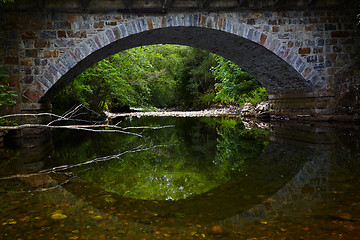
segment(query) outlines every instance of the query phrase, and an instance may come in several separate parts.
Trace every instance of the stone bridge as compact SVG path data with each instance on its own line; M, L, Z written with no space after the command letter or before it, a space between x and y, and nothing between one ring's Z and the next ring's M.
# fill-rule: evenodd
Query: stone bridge
M92 0L41 0L35 1L15 0L15 3L1 4L0 15L0 65L4 65L10 74L10 84L18 91L20 98L13 112L23 112L31 110L50 110L52 98L79 74L93 64L111 55L130 48L152 44L180 44L204 49L230 59L257 78L270 93L272 117L320 119L324 120L349 118L359 119L360 107L358 70L354 66L359 35L356 17L359 1L317 0L284 1L280 0L266 1L244 0L160 0L147 1L113 0L96 1Z

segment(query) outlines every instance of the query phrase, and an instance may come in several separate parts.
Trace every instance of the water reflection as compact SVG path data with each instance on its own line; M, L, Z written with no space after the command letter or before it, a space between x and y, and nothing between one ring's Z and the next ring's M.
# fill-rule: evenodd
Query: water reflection
M176 127L165 131L146 131L142 139L132 136L117 138L112 135L81 134L78 139L72 134L70 139L66 132L54 133L64 136L55 136L52 146L55 150L51 158L42 162L45 169L82 162L101 156L120 153L138 146L149 149L145 151L129 153L111 161L88 164L66 171L59 171L49 174L39 174L29 177L3 178L12 174L7 170L13 167L6 159L1 161L0 236L4 239L113 239L312 239L356 239L360 232L360 192L359 188L360 158L359 128L354 126L319 124L272 123L269 133L261 129L247 130L238 122L216 119L174 120ZM166 119L133 119L132 124L169 124ZM13 159L21 159L21 153L13 155ZM29 169L21 173L31 174ZM159 145L167 147L150 148ZM159 185L163 190L158 193Z

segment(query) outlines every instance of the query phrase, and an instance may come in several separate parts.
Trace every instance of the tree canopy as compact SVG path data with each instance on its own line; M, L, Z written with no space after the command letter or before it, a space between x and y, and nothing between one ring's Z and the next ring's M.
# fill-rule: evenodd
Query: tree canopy
M253 102L266 99L268 93L255 78L243 71L240 67L228 60L206 51L181 45L151 45L130 49L111 56L93 65L75 79L58 97L53 106L61 106L65 109L77 103L81 103L95 110L99 110L129 107L174 107L187 109L192 108L204 108L219 103L237 103L242 104L248 101Z

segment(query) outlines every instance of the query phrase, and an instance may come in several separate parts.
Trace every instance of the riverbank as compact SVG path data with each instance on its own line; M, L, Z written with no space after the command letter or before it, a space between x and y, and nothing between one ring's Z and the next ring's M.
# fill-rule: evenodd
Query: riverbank
M110 119L113 119L119 117L124 117L128 116L135 117L149 116L162 117L218 117L226 115L229 115L240 116L242 108L235 106L229 106L231 107L219 108L213 108L204 110L192 111L184 111L168 109L161 109L157 111L143 111L124 113L117 113L105 112L106 116Z
M124 113L119 113L105 112L108 119L113 119L119 117L124 117L128 116L137 117L147 116L164 117L213 117L228 116L249 117L270 118L269 106L269 102L260 102L254 106L248 103L247 103L242 107L232 105L224 107L193 111L187 111L172 109L161 109L153 111L136 111Z

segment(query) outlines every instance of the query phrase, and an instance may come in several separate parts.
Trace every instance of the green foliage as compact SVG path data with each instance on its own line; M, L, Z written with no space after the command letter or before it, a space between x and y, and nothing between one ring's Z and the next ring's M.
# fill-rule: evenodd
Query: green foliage
M107 108L138 107L164 107L203 108L208 107L216 101L245 103L245 101L256 102L263 100L267 97L267 92L252 76L241 70L239 66L223 58L206 51L185 46L175 45L151 45L131 49L121 52L105 59L92 66L76 78L53 103L55 109L60 106L65 110L77 103L81 103L97 111L102 111Z
M242 70L239 66L232 62L222 57L217 57L217 66L212 69L214 75L217 82L215 85L218 91L216 97L217 100L221 100L223 102L232 102L234 101L240 104L243 104L247 102L251 102L252 103L264 100L267 98L268 94L264 87L250 74Z
M180 59L179 63L176 68L176 79L177 81L176 92L178 106L187 107L201 106L207 103L212 100L209 96L204 97L204 95L211 95L214 91L213 87L215 79L211 72L211 68L216 65L215 57L216 55L206 51L194 48L187 47L182 49L179 53Z
M165 107L174 102L174 90L175 83L173 75L173 67L177 58L173 56L173 50L179 47L170 45L164 46L147 46L135 48L114 55L97 63L78 76L72 84L70 84L56 100L54 105L67 108L75 103L81 103L95 110L102 110L107 107L119 107L130 106L135 107L156 106Z
M14 2L14 0L0 0L0 3L5 3Z
M8 106L16 104L15 97L16 99L17 95L15 91L11 90L10 86L7 84L6 83L8 76L3 68L0 68L0 106Z

